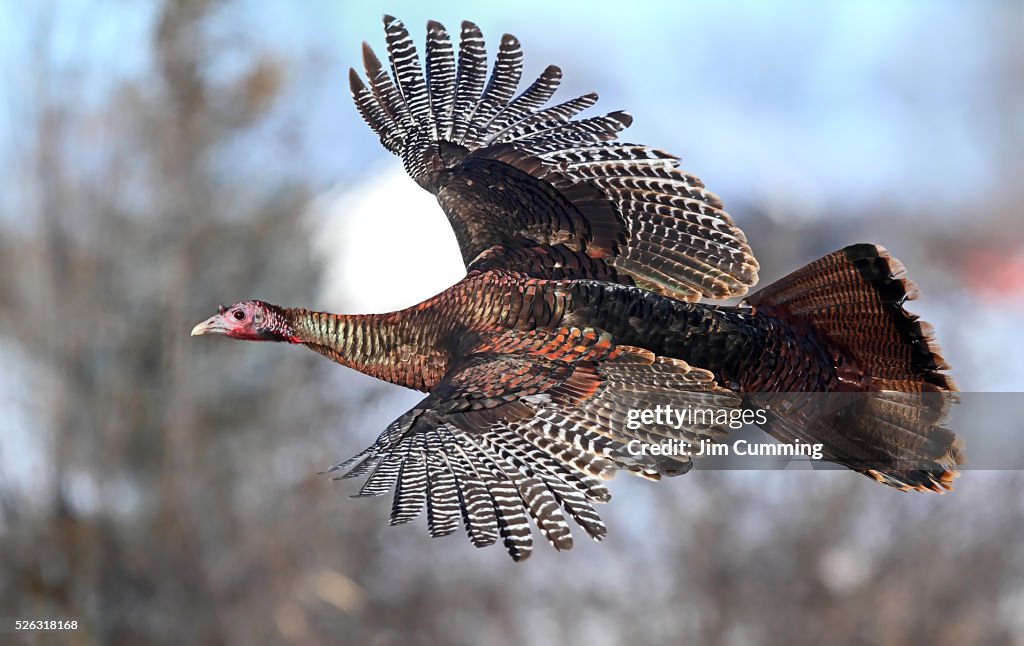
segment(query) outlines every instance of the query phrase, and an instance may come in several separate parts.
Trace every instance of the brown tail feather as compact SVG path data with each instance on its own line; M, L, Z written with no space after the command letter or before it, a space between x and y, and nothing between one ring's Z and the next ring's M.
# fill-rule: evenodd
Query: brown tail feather
M808 325L837 356L837 368L844 390L867 393L852 395L848 405L823 407L820 395L813 405L797 406L771 416L769 432L785 442L798 439L823 443L826 458L863 473L883 483L906 490L948 490L963 459L962 440L943 426L956 399L953 379L941 371L949 369L934 338L933 328L902 308L904 303L917 297L917 287L906 278L906 268L880 245L858 244L841 249L807 265L747 298L752 307L772 316Z

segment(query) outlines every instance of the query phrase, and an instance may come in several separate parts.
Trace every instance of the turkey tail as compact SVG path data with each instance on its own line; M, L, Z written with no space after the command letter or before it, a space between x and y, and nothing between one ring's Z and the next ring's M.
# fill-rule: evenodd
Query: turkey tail
M748 297L747 302L760 314L781 319L799 329L805 326L821 341L835 361L838 390L850 392L835 394L805 393L784 411L774 410L769 416L769 432L781 440L822 443L826 458L861 472L881 482L904 490L948 490L964 457L961 439L943 426L954 403L956 387L951 377L941 371L949 369L935 340L932 327L904 309L903 304L919 295L916 286L906 278L905 266L877 244L855 244L821 258Z
M935 340L933 327L902 308L905 301L918 297L917 287L906 277L906 268L880 245L857 243L819 259L751 295L746 301L758 309L776 316L808 322L823 339L846 351L870 381L870 390L925 391L956 391L951 377L939 371L949 369Z

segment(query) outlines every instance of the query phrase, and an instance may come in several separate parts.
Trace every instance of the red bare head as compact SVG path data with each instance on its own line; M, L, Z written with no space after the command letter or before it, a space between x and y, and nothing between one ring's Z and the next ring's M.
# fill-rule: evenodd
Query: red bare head
M277 306L258 300L250 300L236 303L227 307L220 305L217 314L194 327L191 332L192 336L211 334L218 334L241 340L260 341L285 341L293 343L300 343L283 309Z

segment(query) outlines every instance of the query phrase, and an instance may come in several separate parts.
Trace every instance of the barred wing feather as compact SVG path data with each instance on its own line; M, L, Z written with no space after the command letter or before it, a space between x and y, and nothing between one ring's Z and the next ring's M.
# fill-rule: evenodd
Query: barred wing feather
M743 295L757 280L758 265L741 230L697 177L680 170L678 158L650 147L619 141L619 133L632 122L625 111L579 119L580 113L596 103L598 95L591 93L547 107L562 79L561 69L550 65L519 94L523 57L519 39L503 36L489 77L485 42L477 25L463 22L457 52L445 27L434 20L427 24L426 61L421 65L412 39L402 22L386 15L384 19L390 76L369 46L364 46L365 83L353 69L349 77L357 109L388 150L401 157L409 175L438 198L455 231L467 268L475 268L483 256L488 266L527 271L534 277L595 278L642 286L686 300ZM576 273L568 276L563 264L545 264L537 259L572 255ZM588 272L595 261L603 265L598 274ZM532 259L527 267L517 264L524 256Z
M628 449L630 441L660 442L669 439L718 438L726 431L712 423L678 429L665 423L630 432L625 420L629 409L662 405L731 408L741 405L737 396L716 386L711 373L636 348L611 346L607 337L595 330L564 330L554 335L522 334L520 339L500 341L508 353L492 352L486 347L459 363L421 403L391 424L371 447L329 470L341 472L343 478L367 477L357 496L378 496L393 490L391 524L407 523L426 510L428 532L434 537L451 534L461 522L474 546L487 546L500 540L514 560L527 559L533 548L532 525L555 549L570 549L573 544L569 518L595 540L603 538L607 531L593 505L611 499L603 483L621 469L649 479L686 472L692 466L687 456L636 455ZM565 339L560 349L551 339Z

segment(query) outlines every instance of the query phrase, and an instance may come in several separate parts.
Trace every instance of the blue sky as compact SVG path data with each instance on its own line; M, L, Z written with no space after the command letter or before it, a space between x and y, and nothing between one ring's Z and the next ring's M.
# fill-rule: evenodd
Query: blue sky
M254 51L270 52L285 67L290 91L277 109L281 120L297 121L305 156L279 161L324 187L385 154L358 119L347 96L346 68L359 65L359 42L365 39L382 51L381 14L386 11L404 19L420 44L425 20L435 17L454 29L463 17L478 21L492 46L504 30L515 33L523 40L528 76L554 61L564 67L564 94L599 90L606 110L625 108L637 118L629 136L638 141L653 142L679 155L718 192L755 201L792 199L794 213L819 210L833 201L873 203L883 199L917 208L922 200L965 201L964 183L983 188L994 180L985 145L974 126L979 92L1000 79L993 77L993 28L1016 14L1003 4L983 2L608 2L424 3L401 0L356 3L318 0L300 3L255 1L226 3L209 27L211 74L227 77L241 69ZM147 74L151 64L149 38L157 13L153 2L55 2L50 58L66 73L51 83L54 92L82 90L86 103L99 102L120 82ZM0 59L13 87L29 90L33 57L32 26L42 4L0 6ZM20 123L31 110L18 91L0 103L0 150L19 142ZM280 173L273 150L266 155L244 155L254 160L252 172Z
M405 2L370 3L260 4L228 12L230 29L254 33L263 25L274 25L263 36L287 57L312 43L337 61L337 94L323 97L332 119L340 119L336 101L346 101L342 71L359 64L357 43L364 39L381 49L380 15L384 9L403 19L418 37L427 18L438 18L454 29L461 18L472 17L494 44L502 31L514 32L523 40L528 73L555 61L566 71L565 92L599 91L606 109L626 108L637 118L630 135L639 141L655 142L685 157L720 192L740 193L757 199L766 186L791 185L813 203L849 197L850 185L866 188L861 199L873 202L880 191L897 200L910 200L919 192L958 200L959 189L936 176L950 172L973 184L984 184L990 171L969 127L974 96L963 90L977 80L990 57L984 26L990 11L984 3L814 2L786 3L740 2L573 3L557 2L488 3L453 2L440 5ZM381 154L371 136L356 132L347 137L361 153Z

